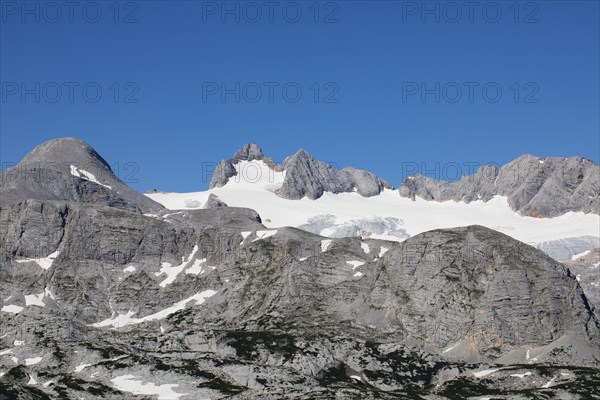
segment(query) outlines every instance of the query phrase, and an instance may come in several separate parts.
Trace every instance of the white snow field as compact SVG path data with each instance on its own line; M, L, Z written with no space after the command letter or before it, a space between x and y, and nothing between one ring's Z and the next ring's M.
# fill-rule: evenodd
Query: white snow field
M286 173L273 171L262 161L241 161L235 165L238 175L231 178L225 186L205 191L189 193L154 193L146 195L171 210L185 210L201 208L212 192L230 206L251 208L259 213L265 226L270 229L285 226L299 227L312 221L313 225L318 227L318 219L332 221L334 225L358 226L365 221L380 221L384 218L394 220L394 228L387 230L384 225L380 233L369 233L358 230L359 236L401 241L409 237L432 229L458 227L477 224L491 228L533 245L553 240L585 236L600 237L600 215L570 212L556 218L537 218L519 215L510 208L506 197L498 196L487 202L477 201L469 203L450 201L442 202L428 201L418 198L414 201L400 196L397 190L385 190L379 195L368 198L356 193L335 194L327 192L319 199L288 200L278 196L275 192L282 184ZM335 237L336 230L328 226L315 232L325 236Z

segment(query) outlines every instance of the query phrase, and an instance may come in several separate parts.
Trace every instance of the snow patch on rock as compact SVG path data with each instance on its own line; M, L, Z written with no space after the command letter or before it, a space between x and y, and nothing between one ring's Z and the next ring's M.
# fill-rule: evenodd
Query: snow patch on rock
M161 264L161 268L159 272L155 273L156 277L164 274L168 277L162 281L159 285L163 288L170 284L174 282L177 277L188 265L197 253L199 249L198 245L195 245L191 253L187 259L183 259L181 264L175 267L173 267L169 262L164 262Z
M125 375L121 376L117 376L111 380L115 388L123 392L126 392L138 395L145 395L158 396L158 400L174 400L186 395L175 392L173 389L179 386L178 384L170 384L156 385L155 383L149 382L145 383L137 377L133 375Z
M42 269L47 270L51 267L54 261L59 255L59 251L55 251L46 257L38 258L27 258L15 260L18 263L23 263L34 262L38 264Z
M137 313L129 310L127 314L119 314L118 316L95 323L90 325L96 327L103 327L112 326L113 328L117 328L135 324L163 319L176 312L185 309L189 302L194 302L194 305L199 305L204 303L206 299L215 295L218 291L210 290L206 290L190 297L182 300L169 307L157 312L141 318L136 318L132 317Z
M108 185L102 183L97 180L94 174L91 173L82 169L80 169L73 165L70 165L70 174L81 179L86 180L99 185L107 188L112 191L112 187Z

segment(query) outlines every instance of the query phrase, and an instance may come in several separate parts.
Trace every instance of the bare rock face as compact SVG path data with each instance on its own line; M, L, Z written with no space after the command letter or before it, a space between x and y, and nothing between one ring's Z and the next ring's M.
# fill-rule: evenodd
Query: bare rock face
M538 217L554 217L570 211L579 211L600 214L600 167L593 162L581 157L561 158L555 157L541 158L530 155L525 155L499 168L494 166L483 166L473 175L464 177L456 182L441 181L419 175L408 177L400 187L400 196L412 198L420 197L426 200L444 201L451 200L468 202L480 199L486 201L497 195L507 196L511 207L520 214Z
M437 345L440 349L456 346L455 352L467 359L477 360L481 356L500 357L519 347L533 343L548 344L568 334L572 334L586 342L598 344L600 339L598 322L574 276L562 265L540 251L497 232L480 226L432 231L410 238L389 252L377 269L378 278L368 298L372 307L383 308L384 318L379 322L389 326L402 326L409 336L425 343Z
M311 199L316 199L322 196L325 191L329 191L335 193L346 192L350 192L354 189L349 175L342 173L332 166L315 159L302 149L292 156L287 158L283 163L283 167L286 172L286 176L283 185L278 189L277 194L284 198L293 199L300 199L306 196Z
M209 188L215 188L224 186L228 182L230 178L237 175L237 172L232 161L228 160L221 160L213 173L210 184L209 183Z
M156 212L164 209L161 205L125 185L119 178L114 175L109 165L96 151L83 141L75 138L61 138L48 141L38 146L25 157L16 167L5 170L0 176L0 201L2 205L13 205L25 199L70 201L84 203L97 204L139 212Z
M253 144L246 144L236 152L232 160L237 161L246 160L244 161L261 160L265 158L265 157L261 148L257 144L251 143Z

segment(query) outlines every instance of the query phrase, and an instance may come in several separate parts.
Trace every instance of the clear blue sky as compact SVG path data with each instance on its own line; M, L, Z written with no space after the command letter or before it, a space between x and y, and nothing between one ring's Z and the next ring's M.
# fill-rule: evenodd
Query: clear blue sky
M595 1L540 1L536 2L482 1L473 9L458 2L345 1L315 3L311 1L265 6L264 2L226 3L230 13L222 9L222 2L182 1L152 1L80 3L74 8L46 6L44 2L0 1L1 161L4 166L18 161L37 144L54 137L77 136L93 145L111 164L135 163L138 169L118 172L139 190L196 191L206 187L205 166L228 157L245 142L256 142L278 162L302 147L321 160L370 170L398 186L412 162L425 163L425 169L435 169L436 163L505 163L524 153L546 156L581 156L600 161L599 3ZM422 82L430 93L422 98ZM303 95L294 103L298 87ZM103 96L94 102L99 87ZM503 93L496 99L498 86Z

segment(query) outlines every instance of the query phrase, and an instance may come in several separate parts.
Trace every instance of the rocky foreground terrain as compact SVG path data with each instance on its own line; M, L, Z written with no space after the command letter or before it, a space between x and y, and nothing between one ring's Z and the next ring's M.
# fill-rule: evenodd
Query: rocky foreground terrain
M295 228L266 229L256 211L228 206L215 197L203 210L170 211L122 184L94 150L77 139L62 139L39 146L18 166L2 173L0 185L0 399L487 399L600 399L600 327L595 306L570 268L594 268L593 251L568 267L539 250L481 225L429 231L399 243L373 239L324 237ZM90 165L98 165L102 174L90 171Z

